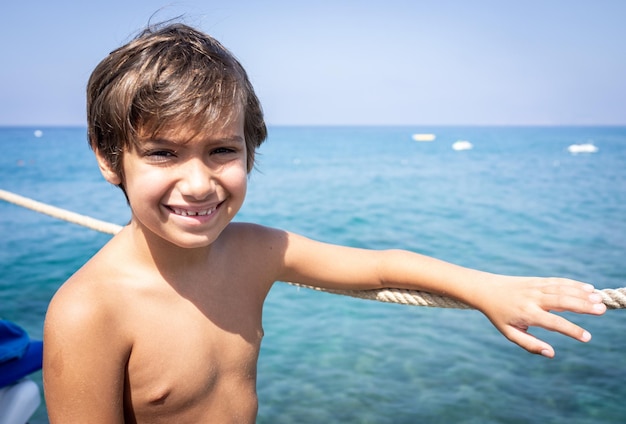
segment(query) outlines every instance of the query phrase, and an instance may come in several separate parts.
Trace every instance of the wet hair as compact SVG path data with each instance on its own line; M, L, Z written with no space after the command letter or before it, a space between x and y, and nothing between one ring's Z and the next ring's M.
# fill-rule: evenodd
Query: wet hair
M149 26L127 44L113 51L97 65L89 80L87 88L87 107L88 137L91 148L103 155L122 181L120 185L123 191L122 152L137 146L143 136L153 136L178 126L193 130L197 134L209 131L216 125L222 125L242 110L244 114L244 133L247 151L247 173L253 169L256 150L266 138L267 132L260 103L244 69L235 57L215 39L189 26L179 23Z

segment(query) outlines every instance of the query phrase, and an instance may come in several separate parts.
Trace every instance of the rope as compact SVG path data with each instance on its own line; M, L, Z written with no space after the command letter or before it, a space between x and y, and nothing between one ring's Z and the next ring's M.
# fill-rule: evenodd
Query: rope
M295 283L287 282L291 285L334 294L383 302L417 306L464 309L473 309L469 306L452 298L421 291L401 289L349 290L340 290L326 289ZM97 231L109 234L115 234L121 230L122 226L100 220L46 204L0 189L0 199L19 206ZM608 309L626 309L626 288L610 289L596 290L603 300Z
M103 221L46 204L0 189L0 199L16 205L72 223L80 225L100 232L111 234L115 234L121 230L121 226Z

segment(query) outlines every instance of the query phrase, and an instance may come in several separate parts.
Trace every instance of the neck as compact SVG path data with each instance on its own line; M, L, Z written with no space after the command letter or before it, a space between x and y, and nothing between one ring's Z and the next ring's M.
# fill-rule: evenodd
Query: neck
M185 281L185 274L192 275L200 267L206 266L213 244L204 247L194 248L185 248L176 245L151 232L133 219L128 227L123 230L135 249L138 259L147 265L155 269L168 281Z

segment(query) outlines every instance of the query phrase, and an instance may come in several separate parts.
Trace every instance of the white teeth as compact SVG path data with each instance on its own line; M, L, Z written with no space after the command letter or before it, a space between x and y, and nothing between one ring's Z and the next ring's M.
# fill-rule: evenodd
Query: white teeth
M171 207L171 210L176 214L182 216L206 216L212 214L215 210L217 208L206 209L208 210L197 211L193 211L182 209Z

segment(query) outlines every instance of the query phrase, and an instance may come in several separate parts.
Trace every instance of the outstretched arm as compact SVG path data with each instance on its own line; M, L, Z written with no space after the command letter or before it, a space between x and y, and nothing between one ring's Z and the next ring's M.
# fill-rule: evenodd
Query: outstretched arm
M529 278L498 275L462 267L429 257L402 250L375 251L343 247L317 242L289 233L285 256L284 269L280 279L324 288L346 290L359 290L385 288L403 288L440 294L457 299L481 311L505 337L530 352L550 357L554 357L554 349L547 343L527 333L530 327L539 327L558 332L584 342L590 340L590 334L580 327L553 312L565 311L597 315L603 314L606 309L598 295L594 293L591 285L567 279L557 278Z

